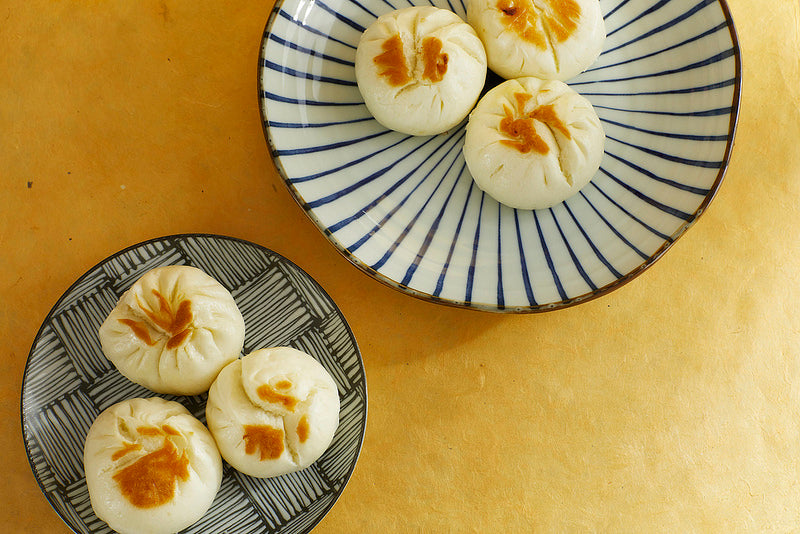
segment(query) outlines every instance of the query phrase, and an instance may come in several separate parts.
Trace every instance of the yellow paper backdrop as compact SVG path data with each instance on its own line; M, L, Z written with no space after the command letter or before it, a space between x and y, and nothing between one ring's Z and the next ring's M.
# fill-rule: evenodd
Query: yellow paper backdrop
M259 118L256 79L258 49L271 2L31 0L0 5L0 409L3 482L0 486L0 524L12 533L65 533L69 531L43 497L28 465L20 428L19 402L24 364L38 328L57 299L83 273L110 254L145 239L181 232L208 232L235 236L267 246L299 264L329 292L349 321L363 353L369 389L369 418L361 457L351 481L317 532L784 532L800 530L800 378L800 7L795 0L729 0L743 54L743 89L738 133L727 177L706 214L649 271L616 292L580 306L546 314L506 316L438 306L403 295L365 276L336 252L292 200L270 161Z

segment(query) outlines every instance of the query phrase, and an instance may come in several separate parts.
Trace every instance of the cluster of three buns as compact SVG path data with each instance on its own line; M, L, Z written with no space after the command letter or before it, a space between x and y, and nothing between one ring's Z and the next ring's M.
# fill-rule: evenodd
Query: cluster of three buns
M336 384L319 362L304 352L288 347L260 349L240 358L244 342L244 320L231 294L220 283L199 269L185 266L167 266L148 271L125 292L99 330L102 351L125 377L160 394L195 395L209 391L206 407L207 428L181 404L158 397L127 399L101 412L89 430L84 447L84 464L91 503L96 514L118 532L175 532L196 522L210 508L222 481L222 457L236 469L254 477L276 476L308 467L328 448L338 424L339 400Z

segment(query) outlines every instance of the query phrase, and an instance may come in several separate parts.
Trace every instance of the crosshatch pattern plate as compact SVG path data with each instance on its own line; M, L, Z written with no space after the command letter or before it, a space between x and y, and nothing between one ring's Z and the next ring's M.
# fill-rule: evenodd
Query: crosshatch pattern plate
M604 159L594 179L576 195L551 209L533 211L515 210L501 205L475 187L461 153L466 123L440 136L412 137L383 128L369 115L355 81L354 58L361 32L383 13L410 5L410 0L278 0L265 29L259 65L259 92L265 135L277 168L294 197L334 246L356 266L388 285L426 300L493 311L528 312L550 310L580 303L616 289L654 263L704 212L720 186L729 159L738 115L741 78L740 53L733 22L724 0L600 0L608 34L602 55L592 67L567 83L594 104L607 135ZM452 10L465 19L464 0L431 0L431 5Z
M125 379L102 354L96 331L123 292L147 270L164 265L192 265L212 276L231 292L245 319L246 333L244 353L270 346L292 346L315 356L331 374L338 385L341 402L340 423L329 449L311 466L299 472L270 479L257 479L242 475L224 463L223 483L211 509L185 533L308 533L333 506L353 472L363 440L367 412L366 383L360 352L347 322L325 291L303 270L275 252L242 240L213 235L179 235L156 239L130 247L101 262L75 282L51 310L36 337L25 368L21 401L22 429L32 469L47 499L71 529L82 534L113 532L92 512L83 470L83 446L89 427L102 410L122 400L134 397L153 397L154 393ZM205 424L205 394L191 397L161 396L181 403Z

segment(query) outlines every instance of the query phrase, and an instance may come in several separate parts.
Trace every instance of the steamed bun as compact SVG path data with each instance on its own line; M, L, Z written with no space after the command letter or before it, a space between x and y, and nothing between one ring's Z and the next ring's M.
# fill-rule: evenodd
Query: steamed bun
M604 151L605 135L601 124L590 102L558 80L546 81L531 77L504 81L483 96L471 114L467 126L463 152L469 170L477 186L500 202L514 208L525 209L548 208L570 197L590 181L599 168Z
M339 421L339 399L336 384L319 362L304 352L288 347L278 347L257 350L230 364L223 369L210 389L206 409L208 426L216 441L223 458L237 470L248 475L261 478L277 476L305 468L318 459L331 443Z
M219 371L227 364L239 356L243 346L245 329L244 320L231 294L217 281L199 269L187 266L174 265L156 268L147 272L125 292L99 329L99 337L104 354L125 377L158 393L192 395L207 391Z
M531 76L549 79L567 80L580 73L590 66L599 57L606 35L604 22L598 0L467 0L467 20L475 29L485 46L489 69L506 79Z
M413 135L431 135L444 132L460 123L469 113L480 95L486 78L486 57L483 45L473 29L451 11L430 6L404 8L382 15L363 32L357 48L355 62L355 71L357 83L368 109L379 123L390 129Z
M222 478L222 462L213 438L204 425L179 403L158 398L135 398L115 404L101 413L90 427L84 446L84 467L91 505L97 516L115 530L123 534L162 534L175 533L197 522L210 507L220 487Z

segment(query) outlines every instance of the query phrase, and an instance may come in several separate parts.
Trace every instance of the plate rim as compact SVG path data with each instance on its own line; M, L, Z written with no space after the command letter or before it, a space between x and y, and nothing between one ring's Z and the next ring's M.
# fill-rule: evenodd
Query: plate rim
M349 252L333 235L304 200L292 183L280 160L268 126L269 121L264 95L266 91L262 82L266 45L271 33L271 29L279 12L288 0L276 0L265 25L259 49L257 67L257 96L262 128L272 163L295 202L340 255L365 274L387 286L402 293L424 301L457 308L504 314L523 314L540 313L568 308L607 295L638 277L660 259L697 221L705 212L719 191L729 165L737 131L741 101L742 81L742 59L738 35L733 18L726 0L715 0L721 9L730 35L734 59L733 92L726 145L716 178L702 201L688 219L678 227L650 257L624 275L605 285L581 295L555 302L525 306L492 305L478 302L469 302L443 298L407 286L377 271Z
M173 234L150 238L125 247L96 262L76 278L61 294L45 315L34 337L27 355L23 371L19 405L22 440L29 466L39 488L51 508L67 527L76 534L81 534L59 510L51 496L45 489L37 473L28 443L30 425L26 418L25 407L27 379L32 355L48 321L66 298L80 283L85 277L105 263L134 249L164 240L181 240L189 238L196 238L229 241L254 247L277 257L302 273L327 297L332 305L341 316L347 333L356 352L361 380L364 385L364 401L363 420L358 429L357 449L352 463L349 467L343 485L313 523L307 525L306 534L314 529L335 506L350 481L360 458L365 438L369 407L369 393L363 356L353 331L342 310L321 284L304 269L282 254L266 246L241 238L228 235L203 232L190 232Z

